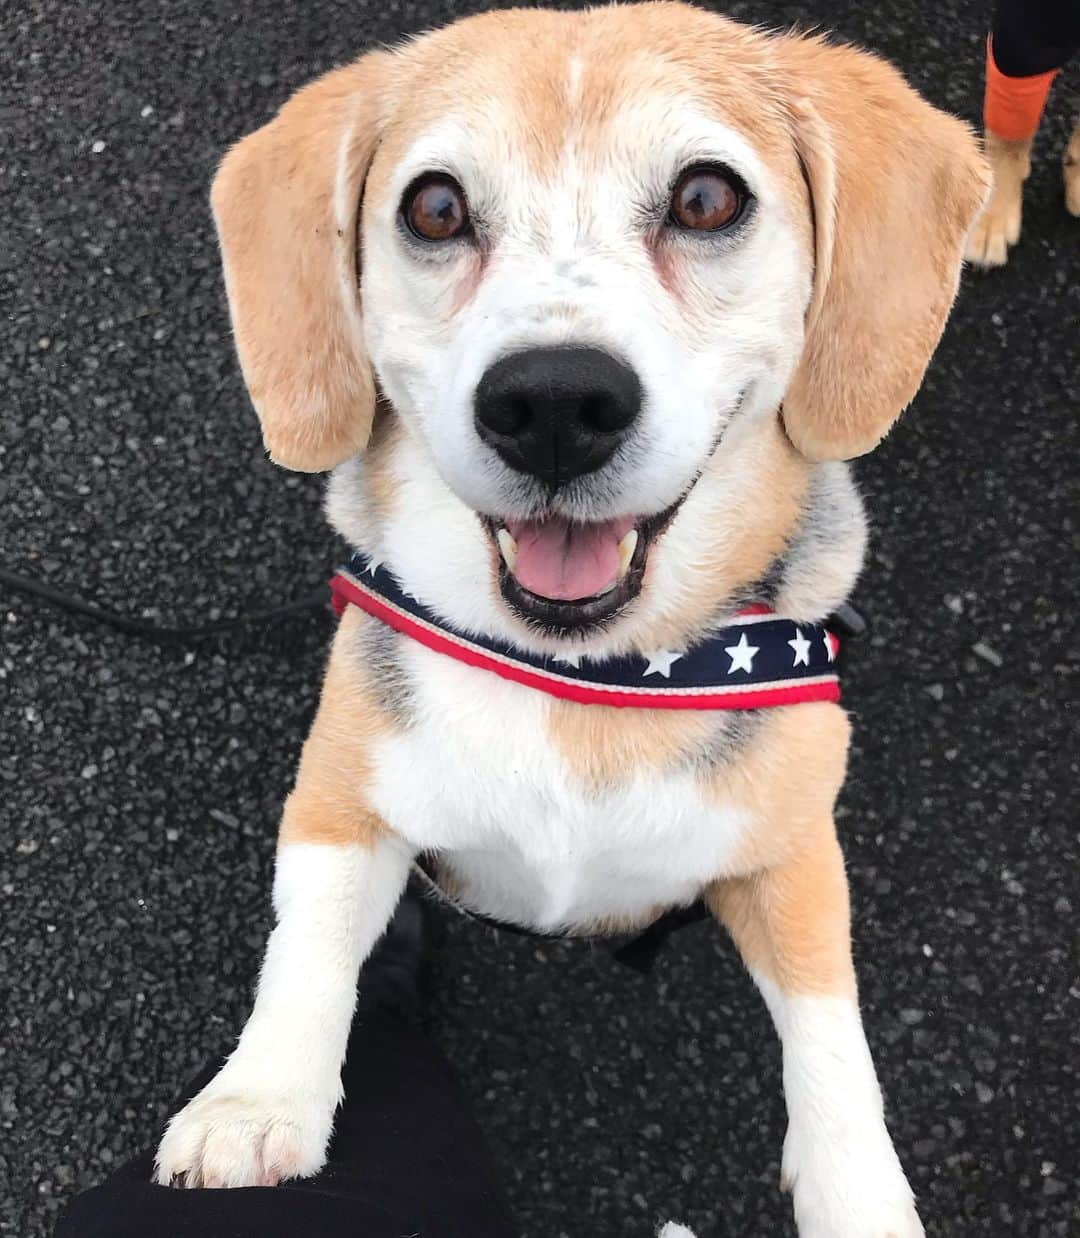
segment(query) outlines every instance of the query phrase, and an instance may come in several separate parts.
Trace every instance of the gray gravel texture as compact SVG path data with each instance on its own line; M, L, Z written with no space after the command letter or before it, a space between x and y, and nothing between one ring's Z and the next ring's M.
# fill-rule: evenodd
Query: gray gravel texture
M858 599L873 618L875 636L850 657L847 697L858 727L841 823L851 873L863 1004L898 1146L920 1197L929 1235L1062 1235L1080 1233L1076 1069L1080 1042L1076 959L1077 571L1080 226L1063 212L1057 159L1078 104L1076 66L1056 88L1028 191L1024 239L1006 271L966 274L954 318L916 405L884 448L858 466L874 523L873 550ZM253 608L317 584L341 552L321 521L319 480L285 474L266 462L232 354L205 192L225 144L262 122L295 87L364 47L458 14L452 3L196 2L8 0L0 14L0 296L0 538L4 563L127 611L180 623ZM0 1232L26 1238L47 1235L59 1206L151 1139L186 1079L241 1028L265 937L275 822L316 697L329 617L183 647L131 639L0 589L0 1028ZM534 1238L644 1238L661 1215L683 1218L704 1237L792 1235L788 1202L776 1192L784 1120L776 1045L764 1011L727 941L708 924L687 930L646 980L575 944L544 945L453 924L441 960L434 1028L471 1091L507 1177L524 1232ZM741 19L827 26L890 56L933 101L975 120L979 110L986 8L977 3L761 3L730 5Z

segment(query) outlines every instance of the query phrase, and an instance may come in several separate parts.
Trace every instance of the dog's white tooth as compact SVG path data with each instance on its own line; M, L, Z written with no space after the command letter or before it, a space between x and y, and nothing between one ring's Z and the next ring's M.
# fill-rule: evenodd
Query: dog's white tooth
M618 545L619 565L618 575L621 580L628 570L637 546L639 535L637 529L631 529Z
M500 528L497 533L497 541L503 558L509 570L513 571L515 566L518 546L515 540L506 528Z

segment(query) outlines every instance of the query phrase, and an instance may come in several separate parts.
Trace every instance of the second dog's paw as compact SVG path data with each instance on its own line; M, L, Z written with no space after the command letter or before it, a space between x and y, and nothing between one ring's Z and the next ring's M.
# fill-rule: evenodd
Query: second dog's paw
M312 1176L323 1166L332 1123L333 1106L313 1107L310 1102L293 1101L286 1095L272 1097L213 1089L213 1085L195 1098L169 1122L156 1155L155 1177L158 1184L186 1187L222 1187L271 1186L286 1178Z
M1066 209L1074 216L1080 216L1080 123L1074 131L1063 155L1063 174Z
M993 185L990 197L972 229L966 245L965 256L972 263L986 267L1001 266L1007 261L1009 247L1017 243L1021 233L1023 185L1030 172L1031 140L1006 140L988 131L986 135L986 153L992 169Z
M987 267L1004 265L1007 260L1009 247L1016 244L1020 237L1022 212L1022 183L999 183L995 184L992 196L973 227L966 246L965 257L974 264Z

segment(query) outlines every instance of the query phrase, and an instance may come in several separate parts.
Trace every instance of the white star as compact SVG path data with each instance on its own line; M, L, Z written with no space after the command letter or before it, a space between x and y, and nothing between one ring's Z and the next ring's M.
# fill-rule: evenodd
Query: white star
M835 651L831 635L827 631L823 635L823 641L827 654L828 660L831 664L835 659Z
M653 674L659 674L665 678L670 678L670 669L673 663L682 658L682 654L661 649L646 654L647 666L643 673L643 677Z
M556 655L552 658L554 662L564 664L576 669L580 669L581 655L576 653L567 653L569 654Z
M741 670L752 674L752 661L760 647L751 646L748 641L747 634L743 632L737 645L724 648L731 659L731 665L727 673L730 674L737 670Z
M795 638L787 642L794 652L793 668L802 664L809 667L809 653L811 646L810 640L804 637L798 627L795 627Z

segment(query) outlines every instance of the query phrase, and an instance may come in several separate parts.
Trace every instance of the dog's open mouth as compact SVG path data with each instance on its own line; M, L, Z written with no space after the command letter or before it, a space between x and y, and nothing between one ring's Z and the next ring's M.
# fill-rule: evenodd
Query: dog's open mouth
M554 634L585 630L610 620L641 592L650 546L671 520L679 502L660 514L639 520L629 517L599 522L576 522L564 516L551 515L536 519L496 521L485 517L484 522L499 554L499 583L503 597L519 617Z

